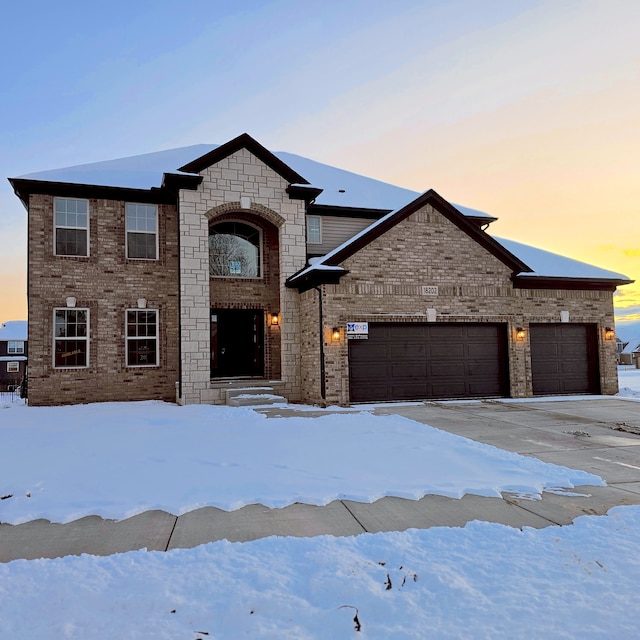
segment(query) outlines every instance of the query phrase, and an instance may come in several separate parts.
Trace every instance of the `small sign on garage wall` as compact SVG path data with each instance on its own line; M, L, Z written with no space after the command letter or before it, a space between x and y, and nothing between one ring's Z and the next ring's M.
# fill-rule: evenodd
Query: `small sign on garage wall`
M368 339L368 322L347 322L347 339Z

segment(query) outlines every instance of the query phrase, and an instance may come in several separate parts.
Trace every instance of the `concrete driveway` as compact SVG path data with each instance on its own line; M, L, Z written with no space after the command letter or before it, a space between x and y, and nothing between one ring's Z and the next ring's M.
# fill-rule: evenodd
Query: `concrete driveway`
M463 526L471 520L485 520L520 528L570 524L575 517L587 514L605 514L612 506L640 504L640 402L614 397L587 397L578 399L549 398L527 401L502 400L379 405L371 410L377 414L398 414L438 428L504 449L599 475L608 483L606 487L583 486L567 492L545 493L541 500L532 500L509 494L496 498L468 495L459 500L430 494L418 501L388 497L371 504L339 499L322 508L298 503L278 510L254 504L229 513L210 506L179 516L159 511L148 512L117 522L91 516L66 524L57 524L42 520L16 525L0 524L0 562L22 558L56 557L84 553L103 555L143 548L164 551L177 548L188 548L225 538L232 541L246 541L273 535L312 536L326 534L338 536L436 526ZM298 411L294 408L271 407L260 410L269 416L323 416L327 411Z

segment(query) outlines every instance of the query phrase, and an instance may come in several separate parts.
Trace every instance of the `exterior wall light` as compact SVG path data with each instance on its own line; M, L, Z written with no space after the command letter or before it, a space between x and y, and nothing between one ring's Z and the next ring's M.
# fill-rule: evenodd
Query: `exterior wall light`
M270 320L269 324L273 327L279 326L280 322L280 318L279 313L276 312L271 314Z
M606 327L605 330L605 339L608 340L614 340L615 338L615 332L614 328L610 327Z
M516 339L521 341L525 339L526 332L524 328L522 327L517 327L516 330Z
M332 340L335 341L339 341L340 339L340 329L337 327L333 327L332 332Z

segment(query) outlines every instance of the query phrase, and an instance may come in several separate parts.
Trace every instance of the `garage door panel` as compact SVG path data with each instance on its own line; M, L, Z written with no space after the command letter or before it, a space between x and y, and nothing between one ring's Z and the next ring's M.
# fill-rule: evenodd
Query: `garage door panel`
M388 373L392 378L397 379L405 378L410 379L416 377L425 378L427 374L427 367L425 362L418 363L395 363L390 366L388 370Z
M371 401L505 396L508 390L508 367L506 353L506 328L502 325L449 323L427 324L399 323L393 324L369 323L369 340L349 342L350 401Z
M428 354L430 359L439 359L443 361L454 359L460 359L464 357L464 346L459 343L459 342L448 344L439 341L437 344L432 344L428 346Z
M572 394L599 393L599 374L597 348L597 330L595 325L563 323L564 324L534 324L530 325L531 366L533 391L535 395L558 394Z

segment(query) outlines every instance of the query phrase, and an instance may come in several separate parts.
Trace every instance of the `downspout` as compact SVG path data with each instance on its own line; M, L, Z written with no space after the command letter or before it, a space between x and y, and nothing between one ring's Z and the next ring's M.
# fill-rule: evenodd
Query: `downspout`
M181 266L181 229L180 218L181 214L180 209L180 191L178 189L176 199L177 240L178 262L178 381L177 383L178 399L182 401L182 318L181 295L181 283L182 279Z
M313 289L317 290L319 298L319 337L320 359L320 369L321 399L324 401L326 397L325 365L324 342L323 317L323 297L321 288L317 286Z

